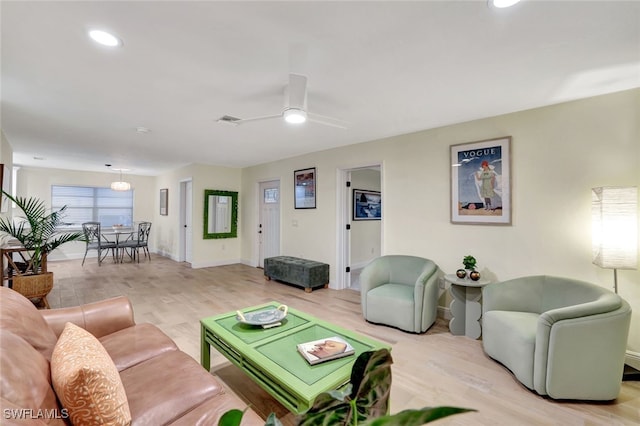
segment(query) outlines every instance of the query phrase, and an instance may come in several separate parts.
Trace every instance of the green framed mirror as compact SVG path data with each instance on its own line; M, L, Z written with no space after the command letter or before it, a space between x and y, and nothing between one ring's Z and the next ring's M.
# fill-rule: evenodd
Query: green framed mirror
M238 192L231 191L211 190L205 190L204 201L204 239L237 238L237 233Z

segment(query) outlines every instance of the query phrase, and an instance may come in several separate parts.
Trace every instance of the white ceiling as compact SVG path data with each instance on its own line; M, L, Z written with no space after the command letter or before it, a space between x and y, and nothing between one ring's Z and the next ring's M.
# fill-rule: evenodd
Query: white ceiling
M1 1L1 127L12 146L16 164L103 172L105 162L134 174L155 175L192 163L243 167L345 145L632 88L640 86L640 2L603 1L547 1L525 0L511 9L490 9L485 1L342 2L90 1ZM233 127L215 121L226 114L242 118L280 113L283 106L283 91L290 71L308 75L308 108L313 112L349 121L347 131L312 123L294 127L276 119ZM125 42L121 48L101 48L85 36L90 28L109 29ZM151 129L147 134L135 132L139 125Z

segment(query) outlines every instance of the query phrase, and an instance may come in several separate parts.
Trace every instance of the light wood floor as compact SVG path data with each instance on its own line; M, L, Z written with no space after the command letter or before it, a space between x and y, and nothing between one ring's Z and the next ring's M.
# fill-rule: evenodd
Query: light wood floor
M152 322L173 338L181 349L199 361L199 319L205 317L272 301L277 301L393 345L393 382L391 396L391 411L396 412L404 409L444 405L472 408L478 412L453 416L438 423L444 425L623 425L640 424L640 382L624 382L618 400L606 403L560 402L538 396L525 388L502 366L484 355L480 341L449 334L446 321L440 319L427 333L421 335L409 334L392 328L368 324L361 318L358 291L321 289L309 294L298 288L273 281L264 281L262 270L242 265L192 269L188 265L154 255L151 262L115 264L108 259L98 268L96 258L87 260L83 268L80 260L50 262L49 270L54 272L55 286L48 299L52 308L71 306L118 295L127 295L133 303L136 322ZM220 354L212 350L212 372L265 418L273 410L286 424L293 424L293 416L246 377Z

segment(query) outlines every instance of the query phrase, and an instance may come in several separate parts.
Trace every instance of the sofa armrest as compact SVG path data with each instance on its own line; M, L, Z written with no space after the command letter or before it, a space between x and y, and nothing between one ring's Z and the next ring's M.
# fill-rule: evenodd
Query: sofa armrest
M416 281L415 286L425 286L428 281L433 280L434 275L436 275L438 268L434 262L430 260L427 260L424 265Z
M616 398L619 392L631 318L631 308L625 301L612 293L601 300L549 311L541 315L537 323L534 365L534 388L539 393L557 399L609 400Z
M622 303L620 297L613 293L611 294L604 294L594 301L550 310L542 313L538 321L544 324L551 325L558 321L574 318L586 317L613 311L621 307Z
M129 299L123 296L117 297L73 307L53 309L40 311L44 319L58 336L62 333L64 327L67 322L71 322L85 329L98 338L135 325L133 309Z

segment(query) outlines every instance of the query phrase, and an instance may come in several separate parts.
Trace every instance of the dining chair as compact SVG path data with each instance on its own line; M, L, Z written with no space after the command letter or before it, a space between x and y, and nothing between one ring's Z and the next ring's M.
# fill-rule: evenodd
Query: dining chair
M91 250L97 250L98 254L98 261L99 267L110 249L115 260L115 251L117 247L115 242L109 241L102 237L101 226L100 222L87 222L82 224L83 231L85 238L86 248L82 263L83 267L88 251ZM103 251L105 252L103 256Z
M131 249L131 255L132 259L137 259L138 264L140 259L139 252L142 248L145 257L151 260L148 248L148 240L152 222L139 222L137 225L137 231L134 231L132 238L119 244L119 248L123 249L121 255L121 262L125 249Z

